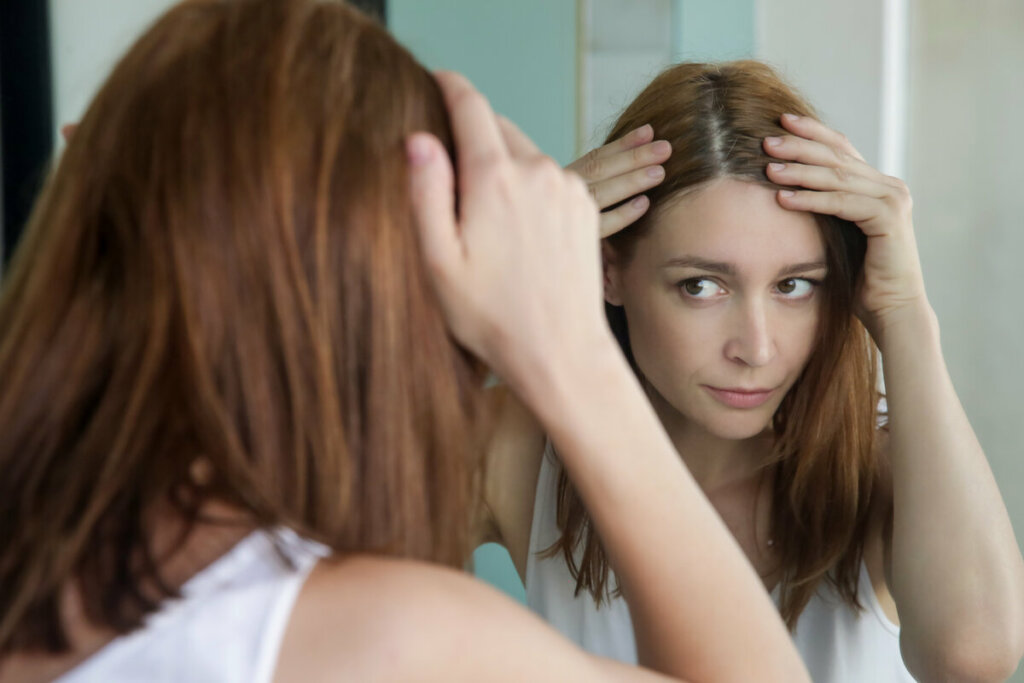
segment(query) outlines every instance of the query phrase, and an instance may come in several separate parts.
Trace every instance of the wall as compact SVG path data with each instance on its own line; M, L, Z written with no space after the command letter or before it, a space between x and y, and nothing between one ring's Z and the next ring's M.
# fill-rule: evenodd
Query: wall
M883 67L883 0L862 0L856 3L833 0L811 3L800 0L759 0L756 4L756 56L779 69L787 80L798 89L815 105L824 121L846 134L869 163L877 164L880 156Z
M969 4L953 0L914 0L911 5L911 54L910 69L908 181L915 196L915 224L930 300L941 321L943 350L962 403L987 454L1013 522L1019 545L1024 545L1024 368L1020 346L1024 337L1024 305L1021 294L1024 275L1024 138L1020 134L1024 97L1020 74L1024 64L1024 5L1015 0L980 0ZM1023 669L1010 680L1024 683Z
M60 126L80 119L92 98L119 58L142 32L165 10L175 3L169 0L50 0L50 8L52 64L53 68L55 139L60 144Z
M467 76L489 99L494 109L516 122L545 152L564 164L574 160L576 101L576 3L572 0L518 0L514 2L480 2L476 0L389 0L388 5L388 24L393 34L430 68L456 70Z
M394 35L430 68L456 70L467 76L489 99L494 109L512 119L547 153L564 165L575 159L577 90L576 81L576 30L577 8L573 0L519 0L513 3L480 2L475 0L390 0L388 4L388 24ZM521 601L526 600L522 585L505 549L490 543L474 553L475 574Z

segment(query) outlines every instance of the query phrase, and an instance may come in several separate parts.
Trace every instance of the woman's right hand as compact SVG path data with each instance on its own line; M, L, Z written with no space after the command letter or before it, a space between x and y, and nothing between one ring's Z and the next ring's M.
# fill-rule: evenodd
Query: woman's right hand
M665 176L665 171L661 164L669 158L672 151L670 142L663 140L652 141L654 134L652 126L647 124L603 146L592 150L566 167L580 175L587 183L588 189L601 211L600 232L602 239L623 229L637 220L648 210L650 203L649 198L641 193L661 183Z
M437 74L450 114L458 158L458 216L455 209L455 179L449 157L435 136L417 132L408 139L413 212L420 229L422 249L448 323L455 337L516 388L580 355L581 350L608 348L614 343L603 315L598 230L598 213L583 181L540 152L512 123L495 116L486 100L465 78L453 73Z

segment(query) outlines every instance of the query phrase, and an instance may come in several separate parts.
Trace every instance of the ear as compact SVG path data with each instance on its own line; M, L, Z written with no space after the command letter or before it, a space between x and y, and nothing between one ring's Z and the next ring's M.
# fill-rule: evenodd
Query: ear
M601 241L601 247L604 291L604 298L607 303L616 306L622 306L621 283L622 274L620 265L621 261L618 254L607 241Z

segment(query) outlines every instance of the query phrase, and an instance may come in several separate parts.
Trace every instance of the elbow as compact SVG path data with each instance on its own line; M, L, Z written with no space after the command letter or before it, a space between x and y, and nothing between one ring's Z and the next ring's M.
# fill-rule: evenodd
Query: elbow
M987 647L971 652L956 652L942 662L944 670L936 680L970 683L1001 683L1011 677L1017 669L1020 655L1016 650L1012 653L1006 648Z
M1005 681L1015 673L1024 651L1023 629L999 630L988 628L970 630L962 629L939 648L914 656L904 653L907 667L917 680L950 683L993 683Z

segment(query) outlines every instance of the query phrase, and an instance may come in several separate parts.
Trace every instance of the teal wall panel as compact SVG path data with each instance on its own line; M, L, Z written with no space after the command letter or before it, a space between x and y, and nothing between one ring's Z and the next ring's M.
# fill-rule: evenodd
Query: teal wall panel
M754 0L673 0L673 41L677 61L723 61L754 56L756 44L755 27L756 21Z
M477 577L495 586L513 598L525 604L526 600L525 591L522 583L508 553L503 546L493 543L481 545L474 553L473 559L474 565L474 572Z
M514 121L547 153L564 165L572 161L576 134L576 0L517 0L513 2L482 0L388 0L388 25L393 34L430 68L455 70L464 74L488 97L495 110Z
M388 29L429 68L454 70L463 73L487 96L495 110L511 119L547 153L564 165L573 160L575 152L577 91L576 20L576 0L518 0L511 2L484 0L388 0ZM474 570L477 576L501 589L515 599L525 603L523 586L507 552L497 544L485 544L474 553Z

